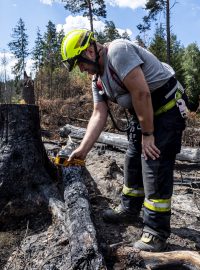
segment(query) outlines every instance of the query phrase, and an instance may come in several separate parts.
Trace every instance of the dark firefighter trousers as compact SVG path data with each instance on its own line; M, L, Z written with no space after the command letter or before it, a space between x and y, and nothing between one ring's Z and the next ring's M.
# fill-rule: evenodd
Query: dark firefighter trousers
M175 106L174 108L154 118L154 128L155 144L161 152L160 156L157 160L148 159L146 161L141 153L141 130L136 119L132 121L129 136L129 145L125 156L124 179L124 184L122 194L122 204L126 210L134 213L140 211L144 202L143 212L144 232L149 232L163 239L167 239L170 234L170 225L171 207L166 202L170 202L173 190L173 174L176 154L180 152L181 146L182 131L185 129L185 121L180 114L179 109ZM160 208L155 206L160 202L163 207Z

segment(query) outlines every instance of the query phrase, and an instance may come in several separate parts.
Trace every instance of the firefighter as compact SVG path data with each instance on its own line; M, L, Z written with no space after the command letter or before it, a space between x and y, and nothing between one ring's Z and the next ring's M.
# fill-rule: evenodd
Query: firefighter
M93 75L92 88L94 105L92 114L84 137L79 147L74 150L68 160L75 158L85 159L105 126L108 114L108 101L114 102L129 110L132 116L128 131L129 145L125 156L124 171L124 181L120 205L115 209L108 209L102 214L105 221L115 223L129 221L135 222L140 214L141 209L143 206L143 218L144 226L141 238L134 243L134 247L140 250L151 251L160 251L166 248L166 241L170 234L171 199L173 190L173 173L176 154L180 152L182 132L185 127L186 108L185 104L186 96L182 87L175 77L175 71L168 65L159 61L151 52L131 41L118 39L104 45L98 43L95 39L93 32L86 29L78 29L69 32L62 41L61 50L64 65L71 71L76 65L83 72Z

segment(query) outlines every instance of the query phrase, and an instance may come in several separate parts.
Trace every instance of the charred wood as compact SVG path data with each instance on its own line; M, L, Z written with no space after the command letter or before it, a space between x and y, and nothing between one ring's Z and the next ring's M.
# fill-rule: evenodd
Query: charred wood
M100 270L107 269L104 262L102 255L99 251L98 246L96 235L96 231L91 217L91 207L90 207L88 191L85 184L86 170L84 167L78 166L70 166L68 167L61 167L64 190L65 214L65 223L69 241L71 261L72 265L72 269L91 270L89 269Z
M115 256L115 259L119 258L122 259L125 257L131 256L133 259L138 261L143 260L144 263L147 269L164 269L168 270L173 269L191 269L196 270L200 269L200 254L199 252L191 251L180 251L162 252L158 253L152 252L139 251L131 247L124 246L119 247L121 248L111 249L110 252L110 256Z
M106 132L102 132L98 139L98 142L109 145L111 145L120 149L125 149L128 147L128 143L127 136L119 134L112 133ZM182 161L187 161L196 163L200 161L200 149L198 148L186 147L182 147L181 151L178 155L177 153L176 159ZM66 137L69 135L73 138L79 139L83 138L86 131L86 129L84 128L77 127L70 125L65 125L60 131L60 136L62 137Z
M57 176L57 168L52 164L48 158L44 147L41 138L39 115L39 111L37 106L31 105L1 104L0 107L0 183L0 192L1 196L0 203L0 210L1 216L6 214L19 215L25 215L29 212L31 213L37 211L41 207L47 207L46 200L44 193L47 186L50 193L54 194L55 197L60 198L59 194L54 186L54 182Z
M24 81L23 85L22 98L26 104L35 104L35 100L34 87L34 82L27 74L25 70L24 73Z

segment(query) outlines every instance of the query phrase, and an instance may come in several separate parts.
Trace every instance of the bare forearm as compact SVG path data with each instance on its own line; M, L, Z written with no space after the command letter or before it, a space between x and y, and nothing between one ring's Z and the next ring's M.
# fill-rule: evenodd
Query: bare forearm
M86 133L81 143L80 147L82 147L88 153L93 146L94 144L97 140L102 131L105 126L107 118L107 111L102 112L104 113L96 112L94 111L90 119L88 126L87 125Z
M152 132L154 131L153 120L153 111L151 99L151 96L149 92L141 92L133 94L132 101L134 108L141 126L142 132Z
M105 102L100 102L96 104L94 104L94 109L88 125L86 131L86 133L79 147L74 150L71 154L68 160L70 161L74 158L85 159L88 153L98 138L104 127L106 123L107 117L107 106Z
M132 99L132 103L136 113L141 126L142 131L145 132L152 132L154 128L153 127L153 111L151 97L150 91L146 81L144 77L144 75L140 67L138 67L131 71L129 75L127 75L124 81L124 83L130 92Z

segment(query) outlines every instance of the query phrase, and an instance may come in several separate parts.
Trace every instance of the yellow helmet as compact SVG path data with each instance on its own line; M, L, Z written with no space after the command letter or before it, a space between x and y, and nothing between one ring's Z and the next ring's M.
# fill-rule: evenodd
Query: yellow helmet
M86 29L77 29L69 32L63 39L61 45L61 53L63 61L63 63L67 63L69 71L70 71L76 66L78 58L84 50L85 50L90 46L91 42L92 41L96 41L94 37L94 33Z

